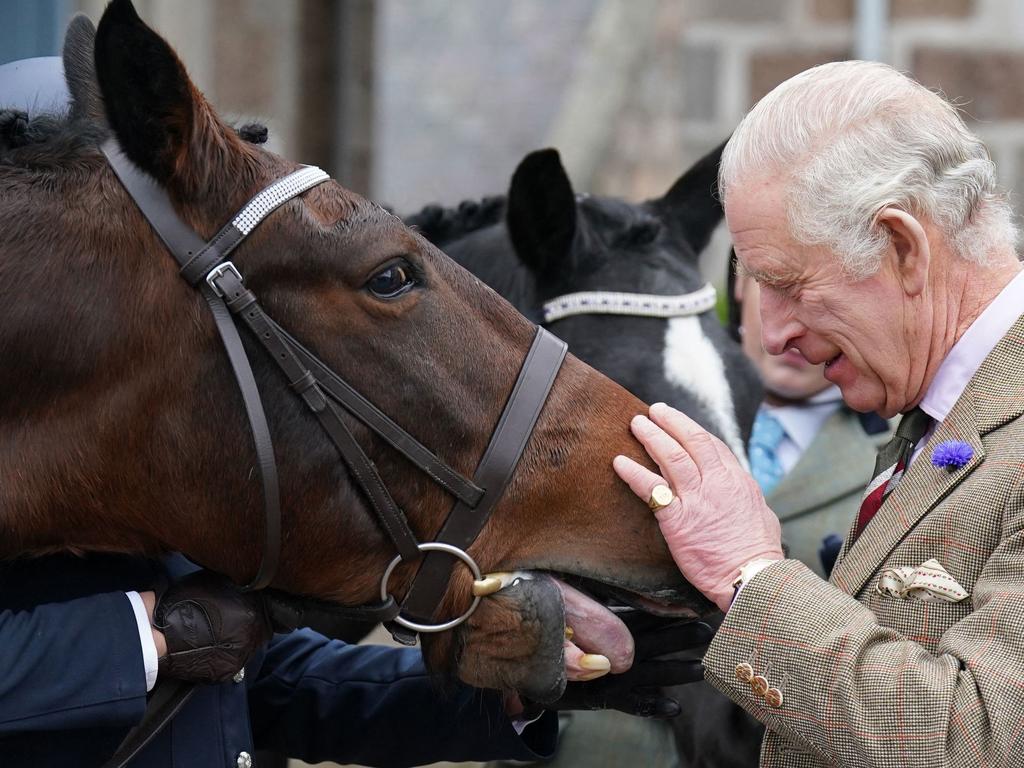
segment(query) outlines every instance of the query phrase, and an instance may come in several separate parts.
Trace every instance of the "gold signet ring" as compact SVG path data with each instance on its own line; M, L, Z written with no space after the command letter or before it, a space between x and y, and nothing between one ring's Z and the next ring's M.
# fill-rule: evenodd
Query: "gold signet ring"
M653 511L657 511L669 505L675 497L671 489L667 485L659 484L653 488L648 503L649 508Z

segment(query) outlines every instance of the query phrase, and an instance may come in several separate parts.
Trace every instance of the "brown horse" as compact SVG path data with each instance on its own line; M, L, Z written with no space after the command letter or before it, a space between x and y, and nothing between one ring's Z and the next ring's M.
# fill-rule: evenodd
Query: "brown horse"
M128 0L114 0L95 32L82 18L73 23L64 49L72 107L65 117L36 117L0 137L0 559L72 549L157 554L173 550L245 584L261 561L263 500L253 444L236 384L204 301L178 276L176 265L117 180L97 146L109 136L168 192L181 218L207 239L255 194L300 166L245 141L219 118L190 81L172 49L140 20ZM332 182L312 188L271 214L231 257L270 315L386 413L463 474L473 474L535 332L506 302L385 211ZM628 433L628 419L644 405L609 380L570 356L561 369L515 475L471 553L485 571L523 569L581 576L675 604L675 613L705 612L707 604L680 579L649 512L611 472L614 454L643 455ZM382 572L395 553L326 436L254 344L249 351L270 425L280 472L284 530L275 588L349 605L374 601ZM468 624L427 644L428 660L476 685L515 689L547 699L562 686L563 589L552 576L539 574L485 599ZM432 540L453 500L359 422L348 424L385 479L420 541ZM472 576L457 566L437 615L456 616L469 605ZM617 618L594 604L593 637L614 635ZM402 564L389 582L400 598L416 566ZM382 275L399 289L385 298L373 292Z

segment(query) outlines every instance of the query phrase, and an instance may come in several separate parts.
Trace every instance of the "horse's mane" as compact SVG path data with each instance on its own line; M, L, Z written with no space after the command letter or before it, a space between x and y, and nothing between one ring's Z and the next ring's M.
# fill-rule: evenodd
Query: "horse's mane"
M466 200L453 207L443 207L437 204L428 205L416 213L403 217L404 224L415 228L428 240L439 247L479 230L499 223L504 215L507 201L506 196L489 196L478 200Z
M80 156L84 149L98 145L109 133L109 128L91 120L72 120L67 113L43 113L30 117L25 111L16 109L0 109L0 163L16 164L15 153L25 148L46 145L47 155L53 162L66 162ZM252 144L261 144L267 141L268 129L260 123L248 123L234 129L242 139ZM30 162L41 159L34 155Z
M14 164L18 159L15 154L27 148L46 145L46 157L57 163L76 158L87 146L94 146L110 132L106 127L84 121L71 121L65 113L44 113L31 117L24 111L4 108L0 113L0 162ZM34 152L31 161L42 160Z

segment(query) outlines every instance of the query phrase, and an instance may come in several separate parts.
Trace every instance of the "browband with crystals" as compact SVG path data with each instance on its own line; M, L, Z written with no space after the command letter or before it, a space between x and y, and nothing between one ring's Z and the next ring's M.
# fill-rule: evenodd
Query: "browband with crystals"
M562 295L543 304L544 323L550 323L569 316L587 314L608 314L663 318L690 316L702 313L715 307L717 296L716 289L709 283L694 292L672 296L604 291L580 292Z

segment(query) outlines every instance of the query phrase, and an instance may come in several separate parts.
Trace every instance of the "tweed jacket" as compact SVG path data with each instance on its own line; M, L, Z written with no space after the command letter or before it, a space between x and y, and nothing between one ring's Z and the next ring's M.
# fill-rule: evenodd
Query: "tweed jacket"
M829 584L796 560L785 560L761 571L741 591L704 659L707 679L766 724L768 731L761 752L761 766L796 768L835 766L873 768L1016 766L1024 765L1024 418L1024 320L1022 316L994 348L866 530L852 544L848 535ZM882 569L918 565L934 557L969 594L961 602L934 602L883 595L875 588ZM969 443L973 457L957 470L938 469L929 460L936 444L953 439ZM781 706L773 706L739 677L737 666L746 663L782 693Z
M818 552L823 540L828 534L844 535L857 513L864 488L870 478L877 450L889 440L890 432L868 435L857 414L842 406L826 420L798 461L766 497L769 506L779 518L782 525L782 535L789 557L805 562L817 575L824 575Z

